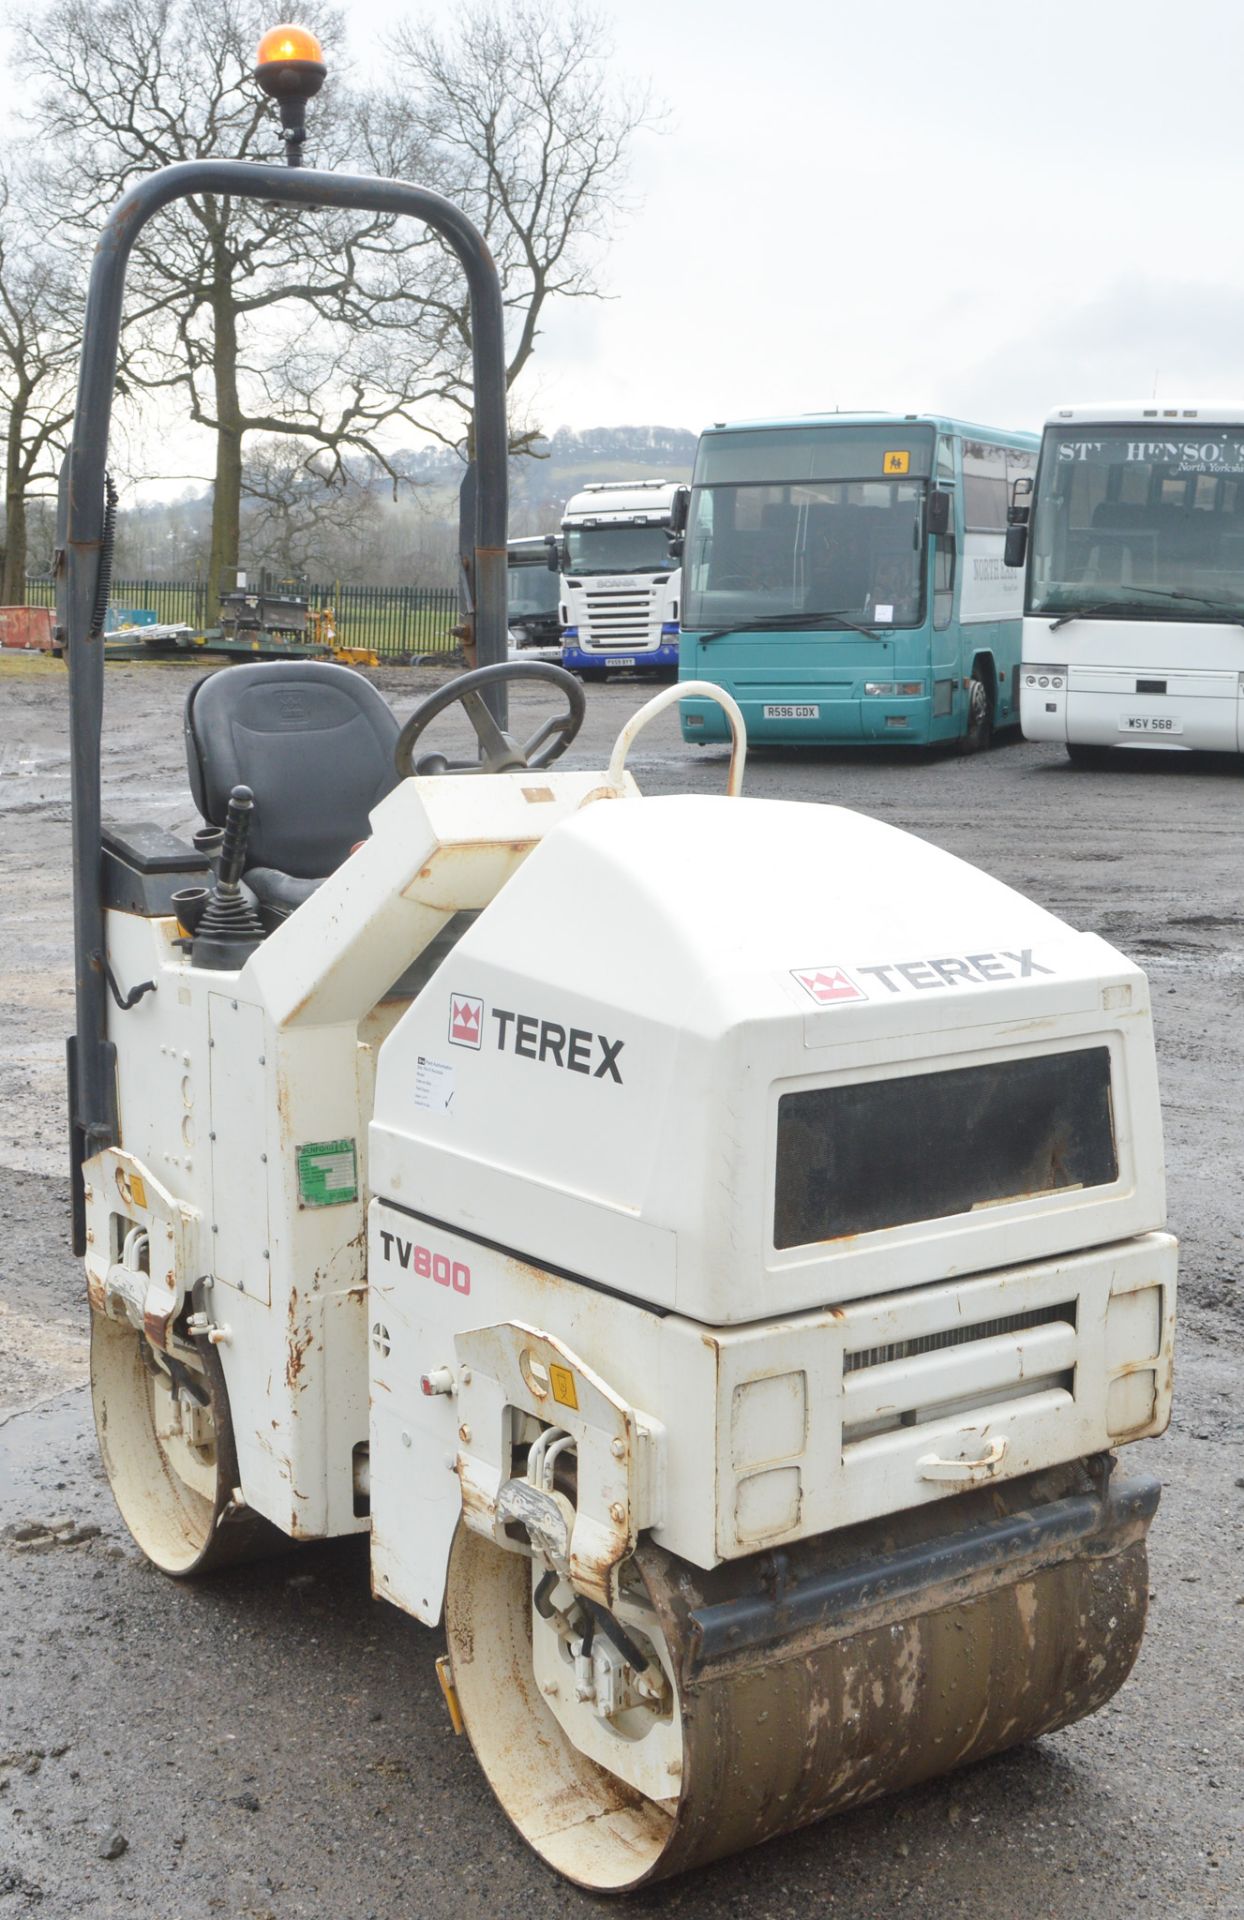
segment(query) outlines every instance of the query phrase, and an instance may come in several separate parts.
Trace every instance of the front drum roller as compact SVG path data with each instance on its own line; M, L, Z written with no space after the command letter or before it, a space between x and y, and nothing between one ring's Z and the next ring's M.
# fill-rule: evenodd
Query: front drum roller
M547 1679L529 1561L460 1526L450 1562L446 1618L454 1687L475 1752L503 1808L540 1857L572 1881L595 1892L621 1892L710 1861L1063 1727L1101 1707L1127 1679L1141 1644L1147 1602L1146 1532L1159 1492L1152 1477L1112 1473L1113 1460L1101 1457L702 1572L652 1545L641 1545L628 1571L636 1598L656 1622L646 1641L674 1682L664 1715L654 1706L648 1735L628 1724L615 1771L570 1742L561 1690ZM652 1758L636 1763L635 1753L649 1741ZM649 1791L636 1789L646 1764Z
M279 1551L288 1544L281 1532L234 1498L239 1478L223 1370L217 1352L207 1341L179 1341L172 1356L156 1351L129 1322L91 1312L90 1375L94 1416L102 1458L120 1515L143 1553L166 1574L188 1578Z

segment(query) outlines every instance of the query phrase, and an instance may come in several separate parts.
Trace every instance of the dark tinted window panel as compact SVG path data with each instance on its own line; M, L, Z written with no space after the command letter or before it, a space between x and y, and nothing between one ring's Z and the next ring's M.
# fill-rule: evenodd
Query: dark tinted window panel
M789 1094L779 1099L774 1245L783 1248L965 1213L972 1209L1053 1191L1112 1184L1118 1176L1111 1098L1109 1049L1101 1047Z

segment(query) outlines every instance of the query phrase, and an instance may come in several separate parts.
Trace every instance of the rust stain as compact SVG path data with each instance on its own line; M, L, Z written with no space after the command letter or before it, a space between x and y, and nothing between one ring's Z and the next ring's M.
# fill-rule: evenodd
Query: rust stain
M288 1334L286 1363L284 1376L286 1387L292 1392L301 1390L307 1383L301 1378L314 1337L310 1328L299 1326L297 1313L298 1289L294 1284L290 1290L287 1318Z
M290 1089L286 1075L278 1070L277 1077L277 1110L280 1139L283 1147L288 1147L292 1144L293 1130ZM297 1018L310 998L309 994L291 1016L291 1022Z
M290 1343L287 1355L285 1371L285 1384L290 1391L301 1391L304 1383L301 1377L312 1342L312 1337L309 1330Z
M526 1278L546 1288L556 1285L555 1277L546 1270L515 1256L508 1256L504 1262L507 1272L517 1278Z
M153 1346L162 1349L167 1349L171 1316L170 1312L160 1313L144 1311L144 1332L147 1339Z

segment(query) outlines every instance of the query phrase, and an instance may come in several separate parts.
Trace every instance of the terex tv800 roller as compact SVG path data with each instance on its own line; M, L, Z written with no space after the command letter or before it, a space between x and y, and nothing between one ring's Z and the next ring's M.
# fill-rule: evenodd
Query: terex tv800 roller
M584 717L583 689L557 665L505 662L505 444L499 296L477 235L437 196L397 183L198 161L140 184L111 218L98 254L65 506L63 607L72 676L78 1021L70 1057L76 1248L86 1261L99 1444L123 1518L154 1563L182 1578L282 1543L369 1531L374 1593L446 1635L443 1688L503 1806L538 1854L588 1889L624 1891L1066 1725L1111 1698L1140 1648L1155 1483L1124 1451L1168 1421L1175 1292L1147 982L1121 954L927 843L852 812L742 798L744 723L729 694L702 683L667 689L623 729L607 768L555 765ZM434 223L464 259L475 305L479 481L470 573L480 669L446 684L401 727L379 692L343 667L285 662L236 667L197 683L186 707L187 775L204 824L195 841L100 817L101 646L108 554L103 461L126 246L162 203L195 191L397 209ZM715 703L734 737L725 793L644 799L624 763L639 727L678 698ZM566 704L520 745L508 728L506 690L545 683ZM463 763L422 742L437 714L460 702L477 731L479 756ZM323 71L306 47L276 59L292 87Z

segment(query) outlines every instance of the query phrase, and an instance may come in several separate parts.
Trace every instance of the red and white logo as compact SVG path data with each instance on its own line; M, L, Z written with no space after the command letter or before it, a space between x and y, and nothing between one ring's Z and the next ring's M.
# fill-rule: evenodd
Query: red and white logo
M449 1031L450 1043L477 1050L481 1048L484 1002L480 999L451 995L451 1009Z
M816 1004L827 1005L867 999L867 995L842 967L825 966L818 968L792 971L792 976Z

